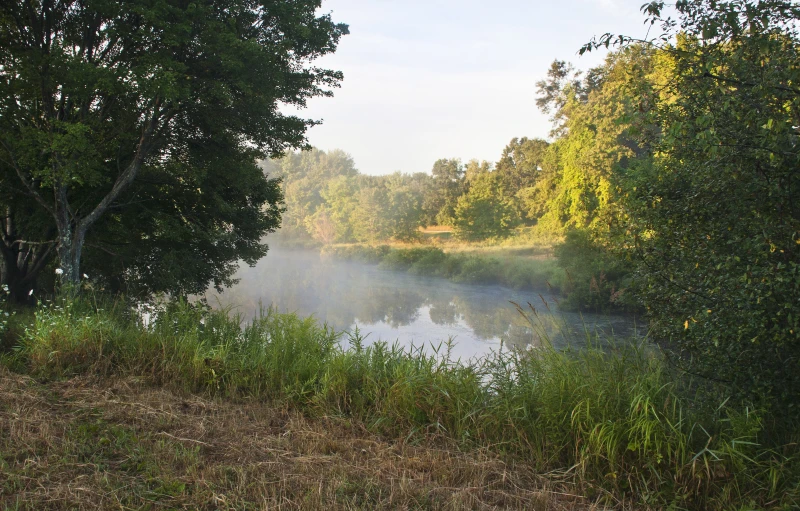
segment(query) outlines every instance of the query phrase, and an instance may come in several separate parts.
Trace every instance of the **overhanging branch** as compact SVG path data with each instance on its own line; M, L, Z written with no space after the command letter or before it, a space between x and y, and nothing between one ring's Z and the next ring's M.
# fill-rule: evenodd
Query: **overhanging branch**
M109 207L119 196L134 180L145 158L148 156L151 149L150 145L153 134L158 126L158 122L161 116L162 112L160 108L161 103L161 99L156 99L153 109L153 114L148 122L146 127L143 131L135 154L133 160L127 167L118 177L109 193L104 197L91 213L82 219L78 226L78 230L85 231L104 214Z

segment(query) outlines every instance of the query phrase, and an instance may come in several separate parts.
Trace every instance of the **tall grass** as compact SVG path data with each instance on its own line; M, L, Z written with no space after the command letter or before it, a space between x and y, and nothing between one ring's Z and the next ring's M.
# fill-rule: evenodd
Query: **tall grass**
M311 320L266 309L247 325L237 316L177 301L158 308L147 323L140 313L120 305L103 310L75 303L59 307L40 307L7 363L40 377L57 378L86 373L106 377L135 374L160 385L227 398L282 402L313 414L353 416L384 436L404 438L424 437L459 443L463 448L489 448L533 464L538 470L574 480L585 494L612 504L626 503L680 509L791 508L800 504L800 455L796 425L770 425L762 413L724 400L724 395L677 379L654 351L623 343L609 350L587 348L562 352L549 348L497 353L484 359L465 363L450 359L447 345L437 355L380 343L366 345L358 332L348 339ZM693 392L705 391L700 401Z

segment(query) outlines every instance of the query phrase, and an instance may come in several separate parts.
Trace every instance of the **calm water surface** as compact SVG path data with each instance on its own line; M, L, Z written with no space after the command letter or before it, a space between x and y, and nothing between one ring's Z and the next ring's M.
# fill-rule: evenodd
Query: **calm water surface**
M558 312L555 296L544 292L519 291L495 285L460 284L437 278L414 276L407 273L380 269L376 266L337 260L312 251L272 249L254 268L244 267L239 270L240 283L221 294L209 293L209 303L232 307L246 317L251 317L259 310L259 304L275 306L280 312L295 312L302 316L313 316L339 331L353 332L357 326L368 343L380 340L407 346L424 346L427 351L451 338L455 343L451 355L465 359L484 355L501 347L539 345L546 336L557 347L586 344L587 333L603 340L612 334L620 340L644 332L633 317ZM533 326L524 319L510 300L525 306ZM528 302L535 308L536 314L531 313Z

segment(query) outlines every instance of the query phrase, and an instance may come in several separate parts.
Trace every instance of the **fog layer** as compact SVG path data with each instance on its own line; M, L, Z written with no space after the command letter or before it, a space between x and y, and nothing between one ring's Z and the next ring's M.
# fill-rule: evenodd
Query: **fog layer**
M238 273L239 283L221 294L208 293L209 302L216 306L230 306L246 318L251 318L263 306L273 306L280 312L295 312L302 316L312 315L338 331L351 332L357 327L369 343L379 340L399 343L404 346L435 346L452 338L455 342L453 356L465 358L480 356L503 346L540 345L544 334L558 347L586 343L586 332L625 337L634 333L634 321L627 317L570 313L557 311L557 297L544 292L516 291L505 287L454 283L441 279L415 276L358 263L336 260L313 251L273 249L253 268L243 266ZM520 315L511 301L524 305L534 323L534 328ZM529 301L536 310L536 315L529 310Z

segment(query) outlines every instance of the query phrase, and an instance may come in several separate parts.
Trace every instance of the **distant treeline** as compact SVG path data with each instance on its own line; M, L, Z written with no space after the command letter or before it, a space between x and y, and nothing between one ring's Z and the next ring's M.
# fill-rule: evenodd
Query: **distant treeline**
M621 199L627 195L626 185L639 164L652 158L652 141L648 139L639 95L641 87L653 87L653 81L662 79L663 69L656 69L656 53L636 47L610 54L604 64L584 74L575 71L569 63L554 61L545 80L537 84L539 108L553 115L552 142L536 138L514 138L501 151L497 162L471 160L465 164L455 157L436 160L429 172L375 176L360 173L350 155L340 149L327 152L316 149L288 154L282 159L264 161L261 165L271 177L282 177L286 206L282 227L287 234L311 237L322 243L409 240L419 237L419 228L434 225L452 226L457 237L468 240L506 237L518 226L536 226L539 233L562 235L573 228L606 231L618 215Z
M456 157L436 160L429 172L375 176L359 173L351 156L342 150L324 151L317 149L287 154L284 158L260 163L270 177L282 177L286 204L282 228L287 235L311 237L322 243L383 241L392 239L405 241L419 238L419 228L434 225L452 226L457 237L467 240L507 237L519 226L536 226L537 234L562 235L575 228L605 235L620 219L620 213L637 180L642 179L653 158L655 126L648 119L653 100L642 94L670 77L664 55L638 46L611 53L603 65L581 74L566 62L554 61L544 81L537 83L539 108L553 116L552 142L536 138L514 138L501 150L497 162L471 160L465 164Z
M270 176L282 178L287 209L283 218L282 228L286 235L312 238L324 244L340 242L374 242L390 240L409 241L420 238L420 228L435 225L452 226L457 237L468 240L507 237L515 227L536 225L546 208L547 197L542 187L549 179L546 162L551 153L550 144L542 139L514 138L504 150L497 164L472 160L465 164L456 158L437 159L429 173L404 174L399 172L382 176L363 175L357 170L351 156L340 150L326 152L315 148L302 152L290 153L282 159L265 161L260 164Z

